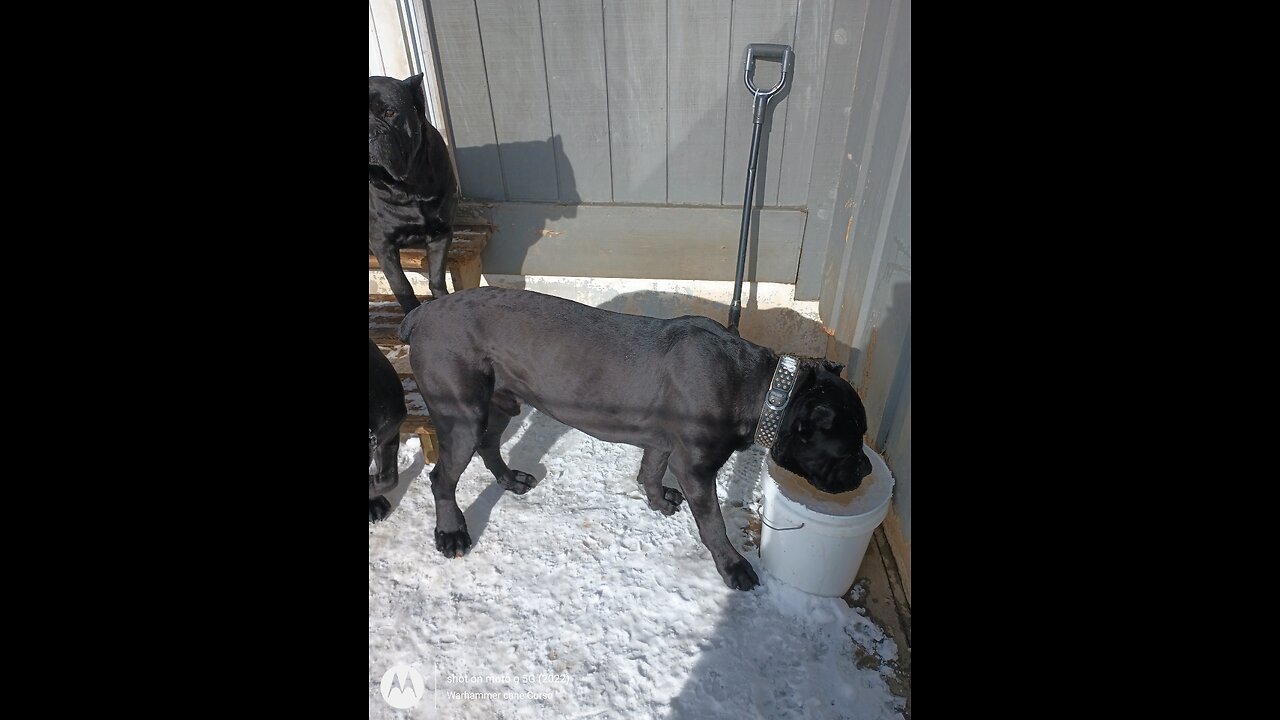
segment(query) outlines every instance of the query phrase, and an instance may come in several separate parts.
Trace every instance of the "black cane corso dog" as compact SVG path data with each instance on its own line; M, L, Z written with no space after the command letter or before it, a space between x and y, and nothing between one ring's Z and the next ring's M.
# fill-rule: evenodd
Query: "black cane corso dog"
M370 338L369 346L369 522L375 522L384 519L390 511L390 503L385 496L398 485L398 454L400 427L407 414L402 385L394 368Z
M476 451L504 489L522 495L538 483L530 474L508 468L498 451L502 434L522 402L602 441L632 444L644 449L638 478L652 509L670 516L686 497L702 538L727 586L747 590L760 582L753 569L729 542L717 496L715 474L733 453L752 445L780 355L743 339L709 318L688 316L665 320L612 312L531 291L484 287L457 292L412 311L401 324L400 337L411 345L411 364L439 437L440 457L430 475L437 516L436 545L445 556L459 556L472 545L463 514L455 499L456 482ZM865 410L853 388L838 375L843 366L823 360L800 358L790 395L776 424L776 439L769 450L775 462L830 494L856 489L872 468L861 446L867 428ZM661 485L669 464L684 493Z
M429 265L429 283L433 297L443 297L447 292L445 280L447 255L452 238L452 225L457 202L457 185L443 138L427 120L422 75L418 74L403 81L375 75L369 78L369 249L376 257L398 301L406 313L420 304L401 266L399 249L425 246Z

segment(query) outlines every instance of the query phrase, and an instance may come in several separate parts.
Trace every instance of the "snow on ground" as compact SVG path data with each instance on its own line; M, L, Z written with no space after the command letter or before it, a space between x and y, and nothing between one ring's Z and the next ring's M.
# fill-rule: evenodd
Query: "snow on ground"
M464 473L456 491L474 546L464 558L446 559L434 548L434 501L416 437L401 446L402 499L386 521L369 525L370 718L853 718L900 718L905 702L892 695L880 671L855 666L855 649L887 661L897 658L893 640L841 599L811 596L784 584L763 570L748 521L757 514L765 455L759 447L733 455L717 477L729 537L754 566L763 584L747 593L725 587L685 505L671 518L650 510L636 481L642 451L632 446L604 443L528 408L510 424L502 450L510 465L542 480L524 497L502 491L477 455ZM418 670L427 686L424 698L409 710L395 710L382 699L382 674L400 663Z

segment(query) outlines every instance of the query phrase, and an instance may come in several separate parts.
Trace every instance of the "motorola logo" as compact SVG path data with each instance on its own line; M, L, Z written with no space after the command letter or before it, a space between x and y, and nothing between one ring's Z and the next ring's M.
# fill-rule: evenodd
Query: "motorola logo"
M407 665L396 665L387 671L381 679L381 694L385 701L394 708L405 709L413 707L425 694L425 685L421 674L415 669Z

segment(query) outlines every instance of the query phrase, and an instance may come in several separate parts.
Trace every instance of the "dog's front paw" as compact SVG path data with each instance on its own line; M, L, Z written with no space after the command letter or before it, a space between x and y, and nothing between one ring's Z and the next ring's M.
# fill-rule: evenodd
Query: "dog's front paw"
M380 521L386 518L389 514L391 510L390 502L384 497L379 497L369 500L369 522L371 523Z
M461 557L470 547L472 542L465 528L459 531L447 532L442 532L438 529L434 531L435 540L437 549L446 557Z
M750 590L759 584L759 580L754 570L748 561L743 558L728 565L721 573L723 579L728 587L739 590Z
M649 505L653 510L657 511L666 516L670 516L676 513L684 499L684 497L680 491L669 487L663 487L663 497L656 501L650 500Z
M533 476L527 473L517 470L509 470L505 476L497 480L502 487L513 494L522 495L528 492L535 487L539 481Z

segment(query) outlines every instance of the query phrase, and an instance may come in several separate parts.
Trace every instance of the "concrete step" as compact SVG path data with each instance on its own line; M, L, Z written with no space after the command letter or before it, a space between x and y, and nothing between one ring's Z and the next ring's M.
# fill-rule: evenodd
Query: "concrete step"
M369 298L369 337L382 349L386 350L404 345L398 337L398 328L404 318L404 314L394 296L389 294L378 294L370 293ZM422 298L423 302L429 302L432 298Z
M486 246L491 232L487 229L479 229L455 230L447 259L450 272L456 272L470 263L479 262L480 256ZM421 248L408 248L400 250L401 265L404 270L426 270L426 250ZM369 270L379 269L378 259L370 252L369 257Z

